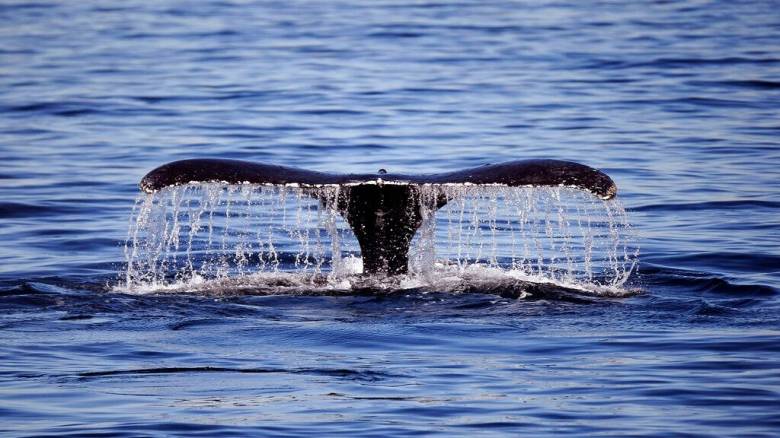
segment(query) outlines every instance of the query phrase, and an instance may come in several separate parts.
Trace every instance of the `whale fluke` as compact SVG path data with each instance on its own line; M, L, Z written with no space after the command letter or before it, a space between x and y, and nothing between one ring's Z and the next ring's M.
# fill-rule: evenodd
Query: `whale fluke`
M224 159L188 159L165 164L149 172L140 182L140 188L147 193L152 193L169 186L206 182L218 182L230 184L297 184L302 187L315 187L334 184L342 186L336 205L354 232L360 245L365 273L395 275L407 272L409 246L416 231L422 223L421 208L422 203L420 185L463 184L521 186L566 186L585 190L605 200L616 197L617 187L610 177L598 170L575 162L542 159L522 160L486 165L454 172L420 175L389 174L382 169L376 174L337 174L312 171L291 167ZM443 192L432 201L437 209L444 206L448 200Z

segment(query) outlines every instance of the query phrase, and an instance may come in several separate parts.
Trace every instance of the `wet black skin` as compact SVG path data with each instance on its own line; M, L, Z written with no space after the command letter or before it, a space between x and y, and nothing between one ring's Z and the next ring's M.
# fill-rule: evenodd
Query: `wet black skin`
M419 184L471 183L476 184L497 184L509 186L569 186L586 190L603 199L611 199L618 193L615 183L603 172L575 162L552 160L521 160L483 166L447 173L420 175L386 174L383 170L376 174L336 174L311 171L290 167L223 159L191 159L168 163L149 172L141 181L140 186L145 192L152 193L165 187L198 182L222 182L232 184L250 183L255 184L298 184L303 187L330 184L342 185L337 205L338 210L345 217L360 244L365 274L395 275L407 272L409 244L422 222ZM442 194L430 201L437 209L446 204L448 199Z

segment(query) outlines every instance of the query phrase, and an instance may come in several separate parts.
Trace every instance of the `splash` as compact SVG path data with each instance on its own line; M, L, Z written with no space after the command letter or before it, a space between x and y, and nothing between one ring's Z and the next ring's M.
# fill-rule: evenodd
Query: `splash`
M361 274L360 248L351 230L336 209L344 194L338 185L305 188L292 185L232 185L200 183L173 187L138 197L131 218L125 249L126 268L115 290L134 293L173 291L232 293L353 293L364 290L387 290L422 289L455 291L521 282L549 284L601 294L620 294L638 260L637 238L619 201L604 201L583 191L561 187L509 187L497 185L424 185L420 187L422 225L415 235L410 252L408 276L370 278ZM448 203L437 211L435 202L445 194Z

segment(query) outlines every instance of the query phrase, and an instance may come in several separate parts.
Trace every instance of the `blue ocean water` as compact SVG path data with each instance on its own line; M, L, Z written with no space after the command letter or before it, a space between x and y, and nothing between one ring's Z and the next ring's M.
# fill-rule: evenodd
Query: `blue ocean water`
M322 436L493 435L776 436L780 427L780 197L780 18L774 1L596 2L275 1L126 1L43 2L4 1L0 9L0 291L0 434L11 436L140 436L147 435ZM604 170L615 180L641 244L641 261L629 284L639 292L622 297L515 299L489 291L301 296L214 295L192 293L125 294L114 290L124 266L123 247L141 176L161 163L195 156L248 159L334 172L436 172L507 160L540 157L573 160Z

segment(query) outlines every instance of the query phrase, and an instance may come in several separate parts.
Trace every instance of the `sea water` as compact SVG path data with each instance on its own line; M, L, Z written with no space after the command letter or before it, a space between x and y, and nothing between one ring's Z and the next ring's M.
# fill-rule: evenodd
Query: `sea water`
M780 22L775 1L691 1L357 1L153 0L52 2L11 0L0 4L0 436L410 436L777 436L780 393L780 127ZM602 170L616 180L619 205L565 190L510 190L470 188L429 218L413 245L410 274L392 279L361 276L359 248L342 217L294 187L184 187L147 197L137 184L149 170L172 160L208 157L250 160L336 173L420 174L454 171L488 163L535 158L573 160Z

